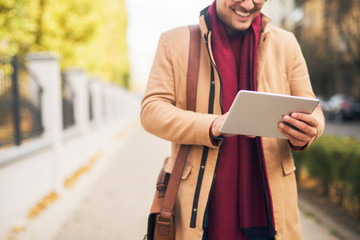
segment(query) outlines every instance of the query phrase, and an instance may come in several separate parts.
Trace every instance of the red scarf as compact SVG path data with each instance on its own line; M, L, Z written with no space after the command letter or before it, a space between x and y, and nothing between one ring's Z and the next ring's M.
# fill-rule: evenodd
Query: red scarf
M252 139L245 136L238 136L225 139L222 144L215 179L210 198L210 212L207 232L209 240L244 240L250 237L273 237L275 232L274 226L271 195L267 177L261 142L261 138ZM249 29L235 36L228 36L224 25L217 17L215 8L216 0L208 10L209 27L212 33L212 46L214 58L222 80L221 101L224 112L228 111L238 91L244 89L256 90L257 47L261 29L261 14L256 18Z

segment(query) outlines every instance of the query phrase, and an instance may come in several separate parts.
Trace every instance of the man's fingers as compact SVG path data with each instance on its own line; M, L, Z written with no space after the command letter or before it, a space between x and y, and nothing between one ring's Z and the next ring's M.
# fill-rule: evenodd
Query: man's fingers
M315 127L313 128L317 128L319 124L318 123L316 119L311 115L310 114L296 113L292 113L291 116L294 119L296 119L300 121L304 122L310 126Z
M294 146L302 146L308 143L312 138L312 137L291 127L283 123L279 123L279 131L288 139L289 139Z
M236 136L235 134L221 134L220 132L220 128L222 125L228 113L228 112L216 118L215 119L212 126L212 132L213 136L217 137L221 135L225 137L229 137Z
M290 115L292 116L285 115L283 118L284 122L291 125L295 127L295 129L306 134L307 135L311 136L311 138L317 135L317 130L318 124L316 120L310 115L295 113L294 113Z

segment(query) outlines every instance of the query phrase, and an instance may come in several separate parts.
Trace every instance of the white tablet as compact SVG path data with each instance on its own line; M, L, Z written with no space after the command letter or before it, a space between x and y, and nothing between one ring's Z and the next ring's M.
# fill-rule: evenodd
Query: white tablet
M240 90L233 102L228 114L223 123L220 129L220 133L228 133L242 135L247 135L280 138L285 138L278 129L278 123L283 121L282 119L283 115L290 114L293 112L306 113L312 113L318 104L320 100L309 98L261 92Z

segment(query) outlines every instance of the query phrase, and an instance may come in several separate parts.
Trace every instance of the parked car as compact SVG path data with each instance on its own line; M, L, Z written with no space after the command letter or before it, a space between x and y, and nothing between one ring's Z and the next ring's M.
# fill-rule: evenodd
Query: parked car
M335 94L327 101L326 106L326 110L324 111L328 119L333 119L336 121L341 122L341 121L349 119L353 119L355 116L356 103L352 97L342 94Z
M319 105L324 113L326 113L328 111L327 100L325 98L321 96L317 96L317 98L319 101Z
M360 118L360 99L359 99L355 101L354 108L354 115L355 119L359 120Z

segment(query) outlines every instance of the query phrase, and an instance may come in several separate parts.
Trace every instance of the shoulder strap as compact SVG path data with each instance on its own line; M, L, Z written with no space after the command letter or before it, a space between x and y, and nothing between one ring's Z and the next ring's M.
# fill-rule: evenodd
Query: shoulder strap
M170 230L170 223L172 216L174 212L175 201L177 193L183 170L185 165L186 159L190 149L190 145L181 145L169 181L161 210L160 215L157 220L159 225L159 234L164 235L168 235ZM195 111L196 107L196 95L198 75L199 70L200 48L200 30L198 25L189 25L190 35L190 45L188 66L186 90L187 90L186 96L187 100L187 110Z
M190 27L189 25L190 33L190 43L189 58L188 65L186 94L187 94L187 110L190 110L195 111L196 109L196 98L197 82L199 69L200 49L200 40L201 42L200 34L200 30L198 25L191 25Z

